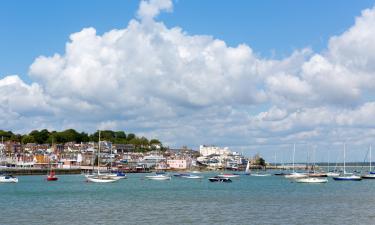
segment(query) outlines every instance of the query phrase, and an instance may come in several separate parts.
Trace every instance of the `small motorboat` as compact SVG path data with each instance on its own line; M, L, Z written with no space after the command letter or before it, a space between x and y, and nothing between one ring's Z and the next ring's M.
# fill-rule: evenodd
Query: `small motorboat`
M282 172L278 172L273 174L276 176L282 176L286 175L286 174Z
M18 178L15 177L11 175L0 175L0 183L18 183Z
M151 180L156 180L160 181L167 180L171 180L171 177L163 174L156 174L158 175L146 176L145 177L146 179Z
M172 175L175 177L177 177L189 176L191 174L179 173L177 174Z
M58 179L58 177L56 176L54 171L52 169L49 174L48 174L46 179L48 180L46 181L57 181Z
M228 178L224 177L214 176L216 177L209 178L209 181L212 182L223 182L228 183L232 182L232 180Z
M241 176L238 174L220 174L218 175L217 176L217 177L224 178L237 178Z
M328 181L328 179L326 178L310 177L305 177L307 178L302 178L294 180L298 183L327 183Z

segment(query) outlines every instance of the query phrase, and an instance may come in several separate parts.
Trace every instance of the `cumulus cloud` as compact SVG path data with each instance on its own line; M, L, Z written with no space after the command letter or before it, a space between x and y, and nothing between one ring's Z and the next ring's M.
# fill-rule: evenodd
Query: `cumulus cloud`
M238 148L254 145L279 145L291 141L311 141L332 142L354 136L351 129L365 128L356 137L373 128L374 103L367 99L374 92L375 56L375 46L373 40L375 29L375 9L364 10L353 26L342 34L331 38L325 51L316 54L309 48L299 50L284 59L276 60L259 57L249 45L228 46L225 41L206 35L189 35L179 27L170 28L154 19L161 11L171 11L173 7L172 1L164 0L141 1L137 14L138 18L131 20L126 28L109 31L101 35L97 34L95 28L85 28L71 35L64 52L48 56L40 56L31 64L29 73L34 83L27 85L16 76L9 76L0 81L0 110L11 116L9 120L14 121L18 118L35 118L42 125L49 124L57 129L71 127L91 130L99 128L124 129L159 138L171 145L181 145L186 144L196 146L202 143L228 145ZM10 129L17 126L2 121L1 125Z

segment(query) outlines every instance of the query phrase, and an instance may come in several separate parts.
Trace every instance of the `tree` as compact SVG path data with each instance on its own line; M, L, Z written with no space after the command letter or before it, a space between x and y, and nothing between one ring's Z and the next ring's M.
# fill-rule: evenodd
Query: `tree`
M29 135L24 135L22 138L22 143L24 144L31 143L35 143L35 140L33 136Z
M127 141L131 141L132 139L136 138L135 134L131 133L130 132L127 136Z

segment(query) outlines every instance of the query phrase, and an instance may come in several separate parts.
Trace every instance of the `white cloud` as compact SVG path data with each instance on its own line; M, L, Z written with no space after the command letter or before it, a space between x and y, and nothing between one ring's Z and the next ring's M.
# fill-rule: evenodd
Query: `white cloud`
M280 60L265 59L256 55L249 45L228 46L225 42L206 35L190 35L178 27L168 28L161 22L155 21L155 17L162 11L171 11L173 7L172 1L152 0L141 2L137 15L140 20L131 20L126 28L109 31L99 36L94 28L85 28L71 35L64 53L37 57L30 67L30 76L35 82L29 85L14 75L0 80L0 110L9 116L8 120L0 120L0 126L10 129L18 129L17 121L34 120L37 124L25 123L31 127L74 128L88 130L99 128L124 129L159 138L172 145L222 144L242 148L251 144L268 145L278 145L295 140L321 143L356 137L368 141L367 134L373 127L375 104L368 99L374 94L375 46L373 39L375 31L375 9L364 10L353 26L342 34L331 38L326 51L315 53L309 48L296 51L290 56Z

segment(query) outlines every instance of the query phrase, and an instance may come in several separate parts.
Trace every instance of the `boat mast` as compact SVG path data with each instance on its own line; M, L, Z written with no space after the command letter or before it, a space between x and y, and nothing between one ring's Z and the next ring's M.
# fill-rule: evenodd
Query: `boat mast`
M294 142L293 153L293 165L292 163L293 167L293 173L295 173L295 149L296 151L295 147L295 143Z
M99 173L100 168L100 143L101 133L99 129L99 136L98 151L98 175L100 172Z
M372 155L371 156L372 151L372 147L370 144L370 150L369 148L370 152L369 154L370 158L370 166L369 170L371 173L372 169L371 171L372 163L371 161Z
M344 143L344 174L346 174L345 160L345 156L346 152L345 154L346 150L346 143Z

